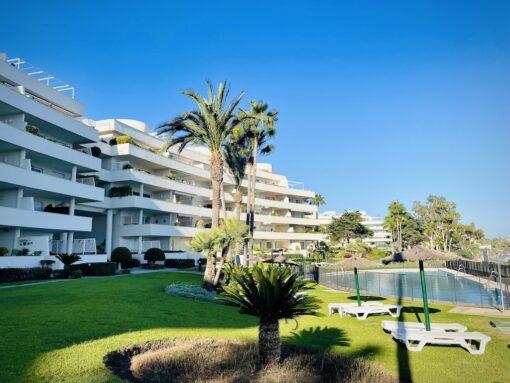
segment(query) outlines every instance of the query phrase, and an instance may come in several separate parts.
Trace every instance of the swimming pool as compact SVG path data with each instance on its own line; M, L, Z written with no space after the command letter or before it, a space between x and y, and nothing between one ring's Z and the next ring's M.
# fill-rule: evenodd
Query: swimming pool
M425 271L428 297L430 301L449 303L459 305L471 305L485 307L501 307L502 292L494 281L490 282L483 278L468 276L461 273L452 272L441 269L434 269ZM410 300L422 300L420 277L418 271L400 271L368 270L370 271L358 271L360 288L364 294L394 297L399 297ZM351 291L355 290L354 272L323 268L319 268L319 283L334 289ZM510 291L503 289L505 307L510 308Z

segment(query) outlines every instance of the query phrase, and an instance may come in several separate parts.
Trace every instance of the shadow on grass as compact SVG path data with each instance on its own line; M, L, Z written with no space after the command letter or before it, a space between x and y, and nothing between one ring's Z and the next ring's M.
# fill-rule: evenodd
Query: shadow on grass
M370 296L360 295L361 301L365 302L368 301L378 301L385 300L385 298L384 297L376 296ZM350 296L346 298L348 299L351 300L357 300L357 296Z
M297 332L291 332L292 336L287 336L283 338L285 342L289 344L302 346L311 347L325 351L329 351L335 346L339 346L348 347L350 344L350 340L347 336L345 331L341 329L329 327L322 327L319 326L303 329Z

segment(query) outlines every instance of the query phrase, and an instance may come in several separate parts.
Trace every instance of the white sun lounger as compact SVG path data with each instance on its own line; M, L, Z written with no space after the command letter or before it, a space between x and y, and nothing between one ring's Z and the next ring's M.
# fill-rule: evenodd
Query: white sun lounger
M350 307L356 307L358 302L354 303L350 302L352 303L332 303L328 304L328 315L331 316L334 312L338 312L341 316L343 315L342 310L343 312L343 308ZM375 301L369 301L365 302L362 302L361 305L364 306L381 306L384 304L383 303Z
M401 312L402 307L401 305L387 304L383 304L379 305L375 305L347 307L340 309L340 315L343 316L343 314L350 314L356 316L357 319L362 320L367 319L368 315L381 314L388 314L393 317L399 317Z
M388 332L396 331L401 330L421 330L425 331L425 323L411 322L394 321L382 320L381 323L383 329ZM463 332L467 331L467 327L463 325L456 323L431 323L431 330L434 331L457 332Z
M397 330L392 332L393 338L404 343L409 351L421 351L425 345L429 344L450 345L457 345L462 347L472 354L483 354L485 350L486 345L491 339L488 335L478 332L456 332L434 331L412 330ZM474 347L473 341L479 343L478 349Z

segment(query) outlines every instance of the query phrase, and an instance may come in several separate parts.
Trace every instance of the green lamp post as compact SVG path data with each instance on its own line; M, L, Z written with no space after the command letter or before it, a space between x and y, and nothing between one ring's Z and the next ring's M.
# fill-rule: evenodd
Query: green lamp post
M424 312L425 318L425 327L426 331L430 331L430 325L429 310L428 303L427 290L424 269L423 260L420 260L419 263L420 276L422 293L423 303Z

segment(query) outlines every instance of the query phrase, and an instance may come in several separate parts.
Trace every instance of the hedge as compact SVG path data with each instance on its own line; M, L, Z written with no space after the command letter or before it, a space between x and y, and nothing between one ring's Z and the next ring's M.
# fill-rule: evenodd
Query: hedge
M30 280L34 280L49 279L51 275L51 268L35 267L33 268L0 268L0 283L12 282L19 281Z
M129 259L131 260L121 262L121 269L125 270L126 269L134 268L135 267L139 267L141 263L140 260L136 259Z
M195 266L195 262L194 259L166 259L165 262L165 267L170 268L179 268L177 269L186 268L190 268Z
M117 266L115 262L97 262L93 263L72 264L70 267L71 270L81 270L83 276L105 276L114 275L116 271Z
M150 248L145 252L144 256L144 260L149 261L147 262L152 263L158 261L164 261L165 259L165 254L161 249L157 248Z

